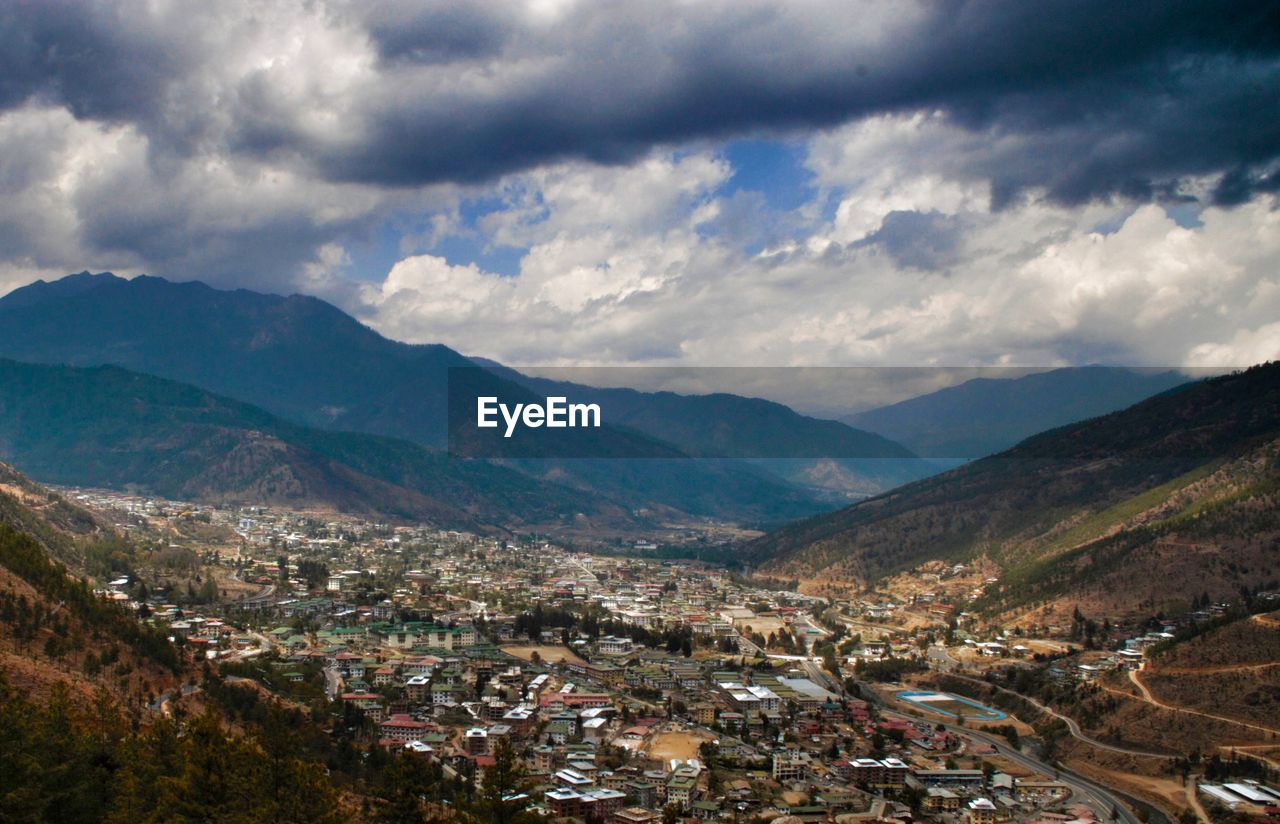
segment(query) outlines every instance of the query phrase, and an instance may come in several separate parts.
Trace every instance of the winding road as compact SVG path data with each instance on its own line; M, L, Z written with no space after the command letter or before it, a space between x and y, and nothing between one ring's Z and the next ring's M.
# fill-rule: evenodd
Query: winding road
M1016 692L980 679L952 673L951 677L990 687L1020 698L1043 712L1065 723L1072 736L1094 747L1122 754L1170 760L1178 757L1170 754L1151 752L1122 747L1097 740L1085 734L1077 722L1071 717L1064 715L1034 699Z
M1138 676L1139 670L1129 670L1129 679L1141 692L1140 696L1110 687L1102 686L1107 692L1143 702L1168 711L1198 716L1270 734L1280 734L1280 728L1271 727L1228 717L1212 714L1182 706L1171 704L1156 698Z

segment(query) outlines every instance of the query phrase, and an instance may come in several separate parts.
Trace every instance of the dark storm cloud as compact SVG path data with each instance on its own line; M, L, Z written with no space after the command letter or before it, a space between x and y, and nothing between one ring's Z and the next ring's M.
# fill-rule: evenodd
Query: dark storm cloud
M991 179L998 206L1032 186L1044 186L1060 202L1075 203L1115 194L1144 199L1171 193L1186 176L1232 171L1216 198L1235 203L1269 186L1280 151L1280 13L1273 2L1052 2L953 2L916 7L745 3L668 6L660 3L583 3L548 21L512 4L374 4L303 5L373 46L375 79L339 94L283 88L269 71L232 76L207 99L224 117L184 111L184 95L236 48L237 24L224 13L199 22L179 14L156 20L140 8L36 2L9 4L0 21L0 105L14 106L34 97L62 101L80 117L135 120L156 145L190 152L196 145L291 162L319 177L397 187L444 181L479 181L562 158L626 162L656 144L830 126L865 115L928 109L944 111L954 122L1005 147L974 159L973 174ZM305 118L318 105L335 112L327 132ZM222 36L226 49L192 46Z
M808 133L874 114L939 111L973 138L958 152L939 145L926 160L952 177L988 180L997 208L1038 186L1066 204L1119 195L1138 199L1184 197L1179 184L1192 175L1223 173L1209 197L1227 206L1276 189L1280 162L1280 15L1274 3L1161 1L941 1L919 5L827 3L581 3L548 10L515 3L360 3L346 0L200 5L19 0L0 5L0 111L62 106L82 122L122 128L138 156L95 184L78 180L68 202L85 248L218 277L257 268L287 279L328 240L364 233L386 213L374 201L429 182L481 182L557 160L631 161L656 145L681 146L748 133ZM876 242L906 266L942 266L948 248L911 248L904 239L930 233L947 243L946 225L915 225L901 215L887 222ZM54 157L50 143L29 140L31 159L0 162L0 186L32 201ZM749 225L735 211L741 200L727 204L719 230ZM380 189L367 205L359 205L360 189ZM77 169L115 168L88 160Z
M969 130L1019 142L973 171L992 180L998 206L1028 187L1044 185L1059 202L1076 203L1115 194L1141 199L1170 194L1182 177L1242 168L1245 186L1280 155L1280 14L1271 3L952 3L931 4L924 20L889 26L884 37L866 38L855 18L806 6L726 12L666 27L662 11L583 8L550 36L513 28L502 36L508 59L559 53L561 63L537 81L515 82L483 100L404 93L365 108L372 139L361 149L336 153L312 146L338 176L394 184L450 178L477 179L563 157L622 162L656 144L750 132L824 127L864 115L938 108Z
M427 6L411 7L393 3L370 4L364 22L376 46L380 58L391 63L402 61L423 64L447 63L459 60L493 56L499 53L506 38L507 30L499 16L477 4L467 3L440 3Z
M111 120L148 119L162 103L167 79L185 71L181 29L159 33L174 36L170 42L153 29L135 27L139 20L118 7L56 0L19 0L0 8L0 107L11 108L35 97L61 102L78 117Z

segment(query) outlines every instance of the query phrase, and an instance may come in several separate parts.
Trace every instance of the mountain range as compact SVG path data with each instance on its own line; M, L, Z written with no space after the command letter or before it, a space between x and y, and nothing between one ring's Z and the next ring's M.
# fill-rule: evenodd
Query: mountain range
M582 514L634 522L637 517L714 517L749 523L776 523L830 508L819 495L758 466L729 458L690 459L690 453L635 428L611 425L577 437L592 444L591 458L560 458L553 454L496 462L455 460L441 451L446 442L450 371L460 371L487 393L531 401L539 399L530 389L484 369L444 345L415 346L388 340L327 303L313 298L215 290L202 284L81 273L51 283L35 282L0 299L0 356L31 363L85 367L115 365L132 373L97 373L95 388L115 380L143 393L129 413L91 398L59 398L59 392L73 392L77 382L55 372L25 373L25 400L9 392L9 405L24 403L31 420L48 420L47 427L20 435L11 421L0 452L46 482L135 486L162 494L223 500L265 499L418 517L434 513L450 525L465 526L478 520L532 523ZM763 437L800 439L809 452L835 428L909 461L909 452L880 438L788 411ZM111 449L112 443L144 443L149 447L131 461ZM191 417L192 405L214 407L234 418L211 425L208 414ZM64 407L82 410L75 426L53 427ZM153 446L179 449L180 459L166 460ZM100 438L78 438L76 426L104 433ZM180 383L181 387L144 381L149 375ZM51 417L34 404L38 398L56 412ZM288 469L268 472L272 459ZM694 449L702 457L716 449ZM6 382L18 387L16 372Z
M743 547L743 557L756 560L765 574L798 578L808 590L830 592L864 588L933 558L961 562L986 559L1002 569L999 581L976 598L972 607L997 614L1057 614L1086 598L1108 615L1187 605L1190 593L1205 590L1224 596L1280 578L1280 365L1273 363L1192 384L1152 397L1124 410L1036 435L1005 451L828 514L791 524Z
M38 281L0 298L0 351L5 419L0 425L0 454L44 482L135 488L169 496L229 502L253 500L435 521L465 528L597 519L619 525L694 517L765 526L812 515L941 471L892 438L839 422L802 415L782 404L724 393L693 395L593 387L529 377L495 363L470 359L444 345L409 345L387 339L325 301L303 295L277 296L143 276L129 279L85 272L50 282ZM533 402L555 392L602 404L610 412L602 429L572 435L587 457L567 457L552 446L542 452L468 461L449 454L450 376L467 375L468 391ZM904 436L933 449L927 433L945 430L954 443L987 419L973 410L1007 404L1007 382L990 381L935 393L862 418L882 430L908 420ZM1169 387L1173 378L1136 379L1126 370L1111 370L1085 386L1068 370L1020 386L1021 396L1050 395L1055 417L1116 408L1127 399ZM1063 393L1081 396L1075 407L1059 402Z

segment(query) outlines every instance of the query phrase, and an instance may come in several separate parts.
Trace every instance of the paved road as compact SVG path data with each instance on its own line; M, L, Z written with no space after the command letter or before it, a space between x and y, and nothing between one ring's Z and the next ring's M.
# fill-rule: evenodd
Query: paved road
M936 663L938 669L949 672L953 671L960 666L960 662L953 658L945 646L934 645L930 645L926 652L926 657L931 661Z
M843 685L839 683L824 669L820 663L810 660L805 662L804 668L810 680L837 695L842 695L844 692Z
M1109 816L1112 809L1117 811L1119 824L1142 824L1113 791L1091 780L1057 767L1046 764L1031 756L1010 747L1006 740L978 730L947 725L950 731L966 738L980 740L992 746L997 752L1034 772L1052 776L1072 790L1079 797L1087 801L1103 816ZM862 692L880 707L883 716L915 721L920 718L887 709L882 698L869 686Z
M1104 816L1109 816L1112 809L1116 810L1118 814L1117 820L1123 824L1141 824L1137 816L1116 796L1112 790L1083 777L1060 768L1055 768L1012 748L1003 740L983 732L974 730L963 730L961 734L982 740L991 745L1002 755L1011 759L1023 766L1038 772L1054 775L1056 779L1070 788L1074 793L1092 806Z

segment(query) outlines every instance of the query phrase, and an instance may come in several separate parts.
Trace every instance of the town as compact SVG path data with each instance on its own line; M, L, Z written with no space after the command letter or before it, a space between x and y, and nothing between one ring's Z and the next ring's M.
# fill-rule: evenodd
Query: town
M1056 764L1050 732L1019 719L1000 695L1020 678L1079 695L1107 675L1142 670L1148 651L1175 638L1183 624L1167 619L1136 628L1102 627L1077 614L1070 625L1005 629L957 606L975 601L996 580L984 566L930 562L865 597L837 600L806 595L706 564L648 558L644 539L635 553L605 555L574 551L535 537L502 538L259 507L215 507L73 488L63 494L110 517L137 541L157 541L168 567L118 575L102 595L130 604L191 654L217 668L225 682L252 682L286 700L310 706L361 747L404 751L437 764L454 779L474 780L503 757L516 760L525 779L511 798L545 817L637 824L683 820L1030 822L1135 822L1160 812ZM1264 782L1243 778L1199 785L1204 804L1261 813L1280 804L1280 793ZM1200 618L1228 608L1205 603Z

